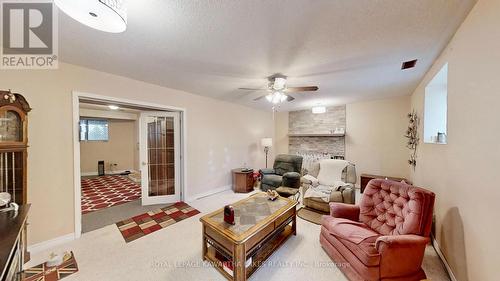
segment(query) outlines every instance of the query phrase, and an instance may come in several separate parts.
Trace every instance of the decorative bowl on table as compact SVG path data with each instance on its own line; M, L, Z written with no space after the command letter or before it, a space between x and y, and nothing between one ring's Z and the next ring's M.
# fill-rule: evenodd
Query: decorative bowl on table
M274 190L268 190L267 193L268 199L272 201L275 201L279 196L279 194Z

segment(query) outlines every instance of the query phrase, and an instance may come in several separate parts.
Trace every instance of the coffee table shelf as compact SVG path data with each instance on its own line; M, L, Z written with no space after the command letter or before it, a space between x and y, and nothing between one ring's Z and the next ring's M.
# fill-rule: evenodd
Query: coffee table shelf
M257 266L263 263L278 249L293 235L293 231L292 226L286 226L282 233L278 236L268 243L256 253L253 257L253 261L251 266L247 270L247 278L249 278L254 272L261 267Z

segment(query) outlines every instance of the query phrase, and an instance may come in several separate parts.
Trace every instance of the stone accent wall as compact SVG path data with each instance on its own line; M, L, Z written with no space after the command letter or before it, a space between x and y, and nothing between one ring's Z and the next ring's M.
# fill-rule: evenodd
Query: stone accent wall
M293 111L289 113L289 134L323 134L330 133L337 128L346 128L346 105L342 106L328 107L325 113L321 114L313 114L311 110Z
M313 114L311 110L293 111L289 113L289 134L327 134L332 133L335 128L346 128L346 105L343 106L329 107L324 114ZM289 153L293 154L302 153L314 154L315 153L327 153L336 156L345 156L345 137L305 137L291 136L289 139Z
M344 137L289 137L289 154L306 153L312 154L317 153L326 153L330 154L334 156L345 156L345 144Z

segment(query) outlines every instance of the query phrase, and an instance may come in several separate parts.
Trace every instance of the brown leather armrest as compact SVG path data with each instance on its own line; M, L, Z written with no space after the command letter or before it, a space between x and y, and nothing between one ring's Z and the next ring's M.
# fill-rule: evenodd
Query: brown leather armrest
M349 204L333 202L329 202L330 210L330 215L337 218L343 218L355 221L359 221L359 217L360 211L359 206Z
M419 271L423 260L426 245L430 242L429 238L416 235L394 235L392 236L382 236L377 238L375 246L377 250L381 255L380 268L381 277L394 276L405 276Z

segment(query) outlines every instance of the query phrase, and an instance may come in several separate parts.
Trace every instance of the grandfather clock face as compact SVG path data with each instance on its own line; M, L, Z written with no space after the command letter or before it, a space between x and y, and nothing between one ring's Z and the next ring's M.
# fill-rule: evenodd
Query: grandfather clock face
M22 141L22 122L20 117L17 112L13 111L5 111L0 113L0 142L18 142Z

